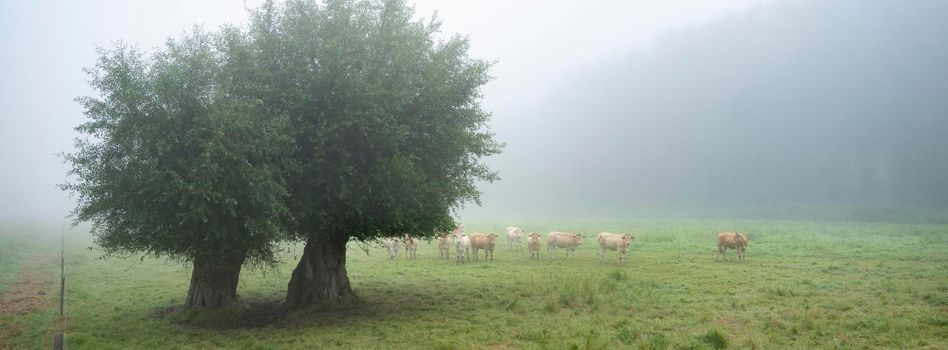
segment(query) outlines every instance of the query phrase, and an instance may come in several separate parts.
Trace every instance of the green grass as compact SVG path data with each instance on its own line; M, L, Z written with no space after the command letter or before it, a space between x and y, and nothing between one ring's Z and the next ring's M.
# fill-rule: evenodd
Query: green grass
M238 291L247 308L242 318L261 318L263 322L206 325L182 321L182 314L162 312L183 302L190 272L188 265L138 257L99 259L103 252L88 248L89 238L75 237L67 241L67 282L68 346L72 349L181 348L273 349L290 348L419 348L456 349L479 348L629 349L810 348L948 348L948 225L916 225L719 220L628 220L536 220L531 223L466 223L467 231L503 233L502 228L511 224L542 233L555 229L585 233L587 237L574 259L550 259L543 248L540 261L529 260L526 251L508 251L502 237L493 262L463 263L439 259L436 244L421 243L417 260L389 261L380 246L366 253L351 245L347 262L351 281L361 302L343 307L304 310L280 316L268 316L269 309L282 298L291 270L302 249L294 246L282 254L283 263L273 270L244 270ZM613 252L600 264L594 235L600 231L633 232L636 238L627 263L617 267ZM726 262L714 259L716 232L724 230L747 232L750 240L746 262L738 262L733 251ZM22 334L18 344L38 344L42 334Z

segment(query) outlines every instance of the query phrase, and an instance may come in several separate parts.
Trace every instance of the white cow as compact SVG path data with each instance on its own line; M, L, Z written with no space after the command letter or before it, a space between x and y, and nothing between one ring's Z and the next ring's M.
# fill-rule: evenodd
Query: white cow
M606 250L613 250L617 251L617 263L621 263L623 260L627 261L628 250L630 245L634 238L631 234L621 234L602 232L597 237L600 247L600 262L604 261Z
M515 227L509 227L506 229L508 241L508 248L512 249L515 248L519 249L521 248L523 236L524 234L522 229Z
M406 251L411 259L415 259L418 243L418 239L414 238L407 234L403 239L404 246L405 244Z
M466 233L456 230L454 234L455 235L456 257L456 261L461 264L464 260L469 259L467 256L467 252L470 246L470 239Z
M575 258L575 249L581 244L584 238L583 234L579 234L564 232L559 232L556 231L548 233L548 254L552 259L555 248L566 248L566 257L568 258L569 254L572 252Z
M449 235L445 234L438 237L437 241L439 252L441 257L446 258L450 258L449 253L450 241L448 236Z
M389 255L390 260L394 260L396 259L399 247L399 240L395 238L384 238L383 242L387 248Z

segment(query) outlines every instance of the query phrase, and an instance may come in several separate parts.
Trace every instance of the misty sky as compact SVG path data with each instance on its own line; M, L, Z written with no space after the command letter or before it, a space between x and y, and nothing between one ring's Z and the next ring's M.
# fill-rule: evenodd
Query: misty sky
M491 125L500 140L509 143L505 153L488 161L505 180L484 186L484 207L464 210L471 215L545 214L561 210L617 211L675 205L742 205L779 202L916 203L944 205L948 197L948 163L945 156L948 83L948 3L936 1L844 1L825 4L821 1L440 1L416 1L418 15L427 17L436 10L446 32L470 35L472 56L498 61L492 72L496 79L486 86L484 106L495 115ZM0 119L0 220L60 220L74 204L54 186L65 179L66 168L54 154L72 149L73 128L84 120L74 97L91 94L81 68L95 64L95 48L120 40L149 49L199 23L210 30L225 22L242 23L246 18L245 6L256 6L261 1L71 1L0 1L0 42L7 53L0 58Z

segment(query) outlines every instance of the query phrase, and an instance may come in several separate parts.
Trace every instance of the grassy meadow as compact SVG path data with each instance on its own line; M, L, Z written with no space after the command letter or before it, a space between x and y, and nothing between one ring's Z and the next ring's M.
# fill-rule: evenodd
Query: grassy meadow
M177 311L187 292L190 270L188 264L138 257L100 259L103 254L84 233L67 236L67 347L71 349L192 348L252 349L314 348L559 349L664 349L905 348L948 349L948 225L919 225L780 221L698 220L585 220L534 220L528 223L465 223L467 232L492 232L501 235L494 261L460 264L439 258L436 244L421 243L417 260L408 260L401 250L397 261L391 261L378 243L365 252L356 244L350 244L347 266L359 302L284 313L277 309L302 246L288 246L278 267L243 270L239 289L244 311L196 316ZM559 229L587 234L575 259L550 258L543 247L540 260L529 260L526 250L508 251L503 228L509 225L543 233ZM5 326L24 329L0 341L0 348L50 347L55 316L52 291L48 308L24 315L0 315ZM55 240L37 244L25 235L0 235L0 293L15 280L16 271L31 254L55 252ZM614 252L609 252L606 263L599 262L595 233L632 231L636 238L627 264L616 266ZM746 232L750 240L746 262L738 262L733 251L726 262L714 259L716 232L726 230Z

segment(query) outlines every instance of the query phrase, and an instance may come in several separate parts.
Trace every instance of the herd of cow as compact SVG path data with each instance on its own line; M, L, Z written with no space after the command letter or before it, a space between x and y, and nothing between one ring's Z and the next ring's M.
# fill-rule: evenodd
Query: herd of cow
M454 246L456 253L456 260L459 264L469 259L468 253L473 252L474 260L479 260L479 250L485 250L485 260L493 260L493 254L498 235L494 234L478 233L467 234L463 231L463 227L459 226L451 233L446 233L437 237L437 243L441 258L450 259L450 248ZM607 250L617 251L617 264L627 260L629 247L634 239L634 235L603 232L596 237L600 247L600 262L604 261ZM552 257L557 248L565 249L565 259L572 253L575 258L575 251L585 238L583 234L553 231L547 234L547 248L548 256ZM518 227L507 227L507 240L509 248L520 250L525 239L531 259L539 259L539 255L541 240L541 234L534 232L526 234ZM726 259L725 253L728 248L737 250L739 260L744 260L745 252L748 242L746 234L727 232L719 232L717 243L717 255ZM404 245L406 252L411 259L415 259L419 239L408 235L401 238L387 238L383 240L389 254L389 259L396 259L400 244Z

